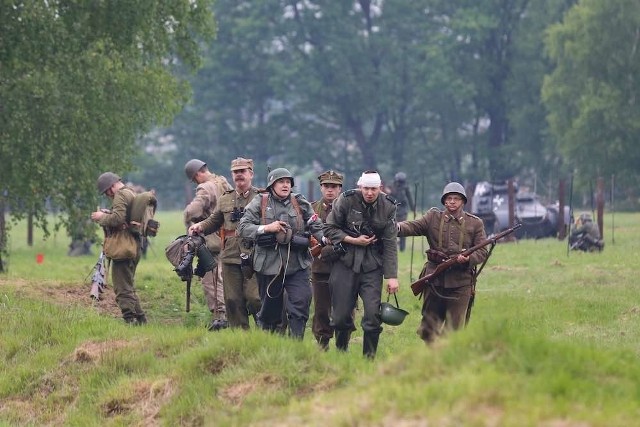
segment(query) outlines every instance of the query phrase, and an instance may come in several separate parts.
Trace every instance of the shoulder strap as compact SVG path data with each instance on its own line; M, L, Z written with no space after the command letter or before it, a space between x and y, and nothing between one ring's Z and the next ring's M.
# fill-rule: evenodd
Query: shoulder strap
M261 212L262 224L264 225L266 224L266 220L265 216L268 198L268 193L263 193L259 196L261 196Z
M299 231L304 231L303 221L304 223L304 221L302 217L302 212L301 210L296 196L292 195L291 196L291 202L295 209L297 213L297 224Z

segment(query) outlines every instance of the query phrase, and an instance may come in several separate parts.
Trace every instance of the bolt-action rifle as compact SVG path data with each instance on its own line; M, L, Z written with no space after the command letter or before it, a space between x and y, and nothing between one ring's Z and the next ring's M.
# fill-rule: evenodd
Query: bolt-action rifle
M438 265L433 272L424 276L411 284L411 288L415 296L417 296L422 294L427 284L434 279L446 271L451 267L457 264L457 259L458 255L468 256L477 250L492 243L494 244L499 240L512 233L523 224L518 223L513 227L507 229L491 237L484 240L478 244L458 254L453 255Z

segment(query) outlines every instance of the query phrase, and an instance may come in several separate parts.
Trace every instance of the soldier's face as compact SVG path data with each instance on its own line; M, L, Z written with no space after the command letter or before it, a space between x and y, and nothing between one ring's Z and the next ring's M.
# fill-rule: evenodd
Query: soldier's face
M246 168L248 169L240 169L232 171L232 175L234 183L236 187L243 190L249 187L251 184L253 176L253 170Z
M279 197L284 199L284 198L288 197L291 192L291 178L281 178L276 180L272 187L275 194Z
M364 187L364 185L361 189L363 197L366 203L373 203L378 197L381 191L381 187Z
M462 207L464 203L464 199L459 195L455 194L449 194L445 197L444 202L445 200L445 206L448 211L452 213L456 212Z
M321 192L324 200L329 203L334 201L340 193L342 186L337 184L329 183L321 184Z

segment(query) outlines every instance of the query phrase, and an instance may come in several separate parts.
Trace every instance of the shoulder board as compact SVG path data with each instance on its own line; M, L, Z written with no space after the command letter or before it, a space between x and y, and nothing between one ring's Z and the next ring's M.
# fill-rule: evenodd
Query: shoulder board
M222 194L227 194L231 193L235 191L234 189L229 189L231 190L227 190Z
M475 215L465 211L464 213L468 216L476 219L481 220L481 218L479 218L479 217Z
M385 194L386 199L393 203L395 205L399 204L398 203L397 199L392 196L388 194Z
M436 207L431 207L428 211L434 211L441 212L443 211L438 208Z
M344 196L347 197L353 196L353 195L357 193L357 190L355 189L351 189L344 192L343 193Z
M306 199L304 195L300 193L294 193L294 197L299 200L305 200L306 202Z

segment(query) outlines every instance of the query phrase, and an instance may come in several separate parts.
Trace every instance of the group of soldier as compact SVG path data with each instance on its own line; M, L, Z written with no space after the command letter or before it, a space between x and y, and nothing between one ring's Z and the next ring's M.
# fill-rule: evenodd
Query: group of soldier
M326 351L333 336L337 350L347 351L352 332L356 330L354 315L359 298L362 302L363 355L369 358L375 357L382 328L380 309L384 280L388 295L398 292L398 237L426 236L430 249L421 276L428 274L446 259L455 258L458 264L432 281L425 291L419 335L428 344L447 330L463 327L475 280L475 267L487 260L488 252L483 248L466 257L460 253L486 239L483 222L463 209L467 200L464 186L449 182L443 191L441 200L444 210L433 208L420 218L406 219L407 206L416 209L411 194L405 203L384 192L380 175L374 170L363 171L356 188L343 191L344 176L330 169L318 176L322 197L313 203L291 190L295 184L293 175L285 167L269 171L265 190L253 186L253 160L239 157L231 161L232 186L223 176L214 174L202 160L192 159L184 165L187 178L197 184L195 197L183 212L189 235L204 235L207 248L218 257L217 266L202 277L203 290L213 318L208 329L240 328L248 330L252 318L258 328L274 332L282 331L285 323L292 338L303 339L313 299L312 332L320 347ZM131 260L113 261L113 283L117 302L127 323L138 324L146 322L132 282L139 256ZM91 219L103 226L126 228L125 212L131 196L117 175L107 172L98 178L98 191L113 199L111 212L98 211L91 214ZM396 175L396 184L406 182L406 175ZM404 204L404 212L397 213Z

